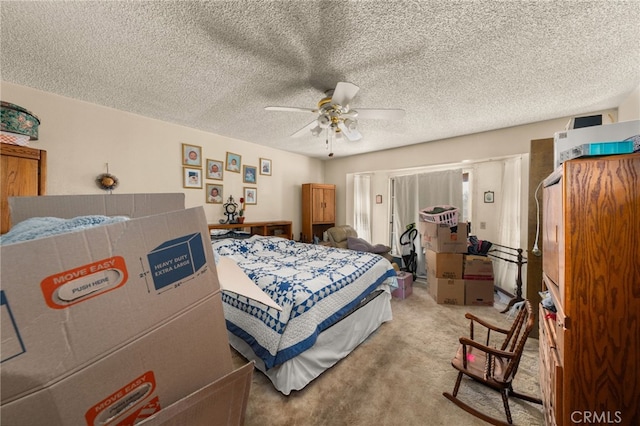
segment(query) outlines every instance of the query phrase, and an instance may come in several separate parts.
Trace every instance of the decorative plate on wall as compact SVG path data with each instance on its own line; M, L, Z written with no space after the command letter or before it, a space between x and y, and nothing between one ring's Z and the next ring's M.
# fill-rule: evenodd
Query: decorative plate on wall
M19 106L4 101L0 101L0 119L1 125L0 130L29 136L31 140L38 140L38 128L40 121L36 116L27 110Z

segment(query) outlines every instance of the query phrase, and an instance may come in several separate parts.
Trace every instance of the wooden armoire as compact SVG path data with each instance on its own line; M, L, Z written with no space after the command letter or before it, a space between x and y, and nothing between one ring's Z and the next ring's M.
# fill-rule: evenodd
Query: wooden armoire
M544 181L542 241L543 261L543 290L548 290L556 312L540 304L540 381L547 425L601 424L640 425L640 153L601 157L587 157L566 161Z
M318 237L322 242L324 232L335 225L335 185L329 184L308 183L302 185L302 231L301 242L313 243L314 237Z
M1 161L0 170L1 174L0 187L1 200L0 198L1 230L2 234L6 233L12 225L8 203L8 197L15 196L29 196L44 195L46 190L46 151L24 146L0 143L1 155Z

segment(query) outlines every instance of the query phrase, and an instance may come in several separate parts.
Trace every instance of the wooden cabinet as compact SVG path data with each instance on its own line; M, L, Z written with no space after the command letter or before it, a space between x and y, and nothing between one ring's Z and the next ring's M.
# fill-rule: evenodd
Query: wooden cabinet
M302 242L313 242L313 237L315 236L322 240L323 234L329 228L335 226L335 185L310 183L302 185Z
M550 291L557 313L540 308L540 379L547 425L601 424L640 425L640 293L640 153L569 160L545 180L543 193L544 219L542 230L543 246L543 288Z
M1 200L0 198L1 228L0 232L3 234L9 231L11 224L10 213L8 205L8 197L15 196L29 196L44 195L46 190L46 151L29 147L0 143L1 155L1 160L0 169L1 175L0 186Z

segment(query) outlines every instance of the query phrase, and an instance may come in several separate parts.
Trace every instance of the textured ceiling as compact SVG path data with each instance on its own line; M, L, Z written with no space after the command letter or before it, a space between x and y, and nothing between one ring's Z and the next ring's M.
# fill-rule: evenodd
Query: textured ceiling
M319 158L328 158L324 137L289 137L315 118L304 113L265 111L264 106L288 106L314 108L327 89L333 89L338 81L348 81L361 87L351 108L403 108L407 114L399 121L360 119L359 128L364 137L359 142L338 141L332 147L337 157L419 143L616 107L640 84L640 1L620 1L291 1L91 1L1 2L1 52L2 80L238 139Z

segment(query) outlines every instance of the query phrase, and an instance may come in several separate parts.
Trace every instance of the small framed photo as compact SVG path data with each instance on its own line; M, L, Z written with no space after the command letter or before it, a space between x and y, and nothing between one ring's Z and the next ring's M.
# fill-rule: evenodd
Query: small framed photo
M243 167L243 182L245 183L256 184L257 182L257 168L254 166L250 166L246 165L244 166Z
M206 184L206 202L216 204L222 204L224 195L223 194L223 185L219 184Z
M270 159L262 158L260 158L260 174L262 175L266 175L271 176L272 172L272 163Z
M378 194L380 195L376 195L376 204L382 204L383 200L382 202L382 195Z
M241 167L241 156L230 152L226 152L226 157L225 170L232 172L240 173Z
M492 191L488 191L484 192L484 203L494 203L494 192Z
M224 165L222 161L210 159L207 159L206 166L206 173L207 179L223 180L223 173Z
M202 188L202 170L188 167L183 167L183 188Z
M249 205L253 205L257 204L257 188L245 187L244 188L244 194L245 204Z
M186 144L182 143L182 164L186 166L195 166L202 167L202 161L201 152L202 150L200 146Z

